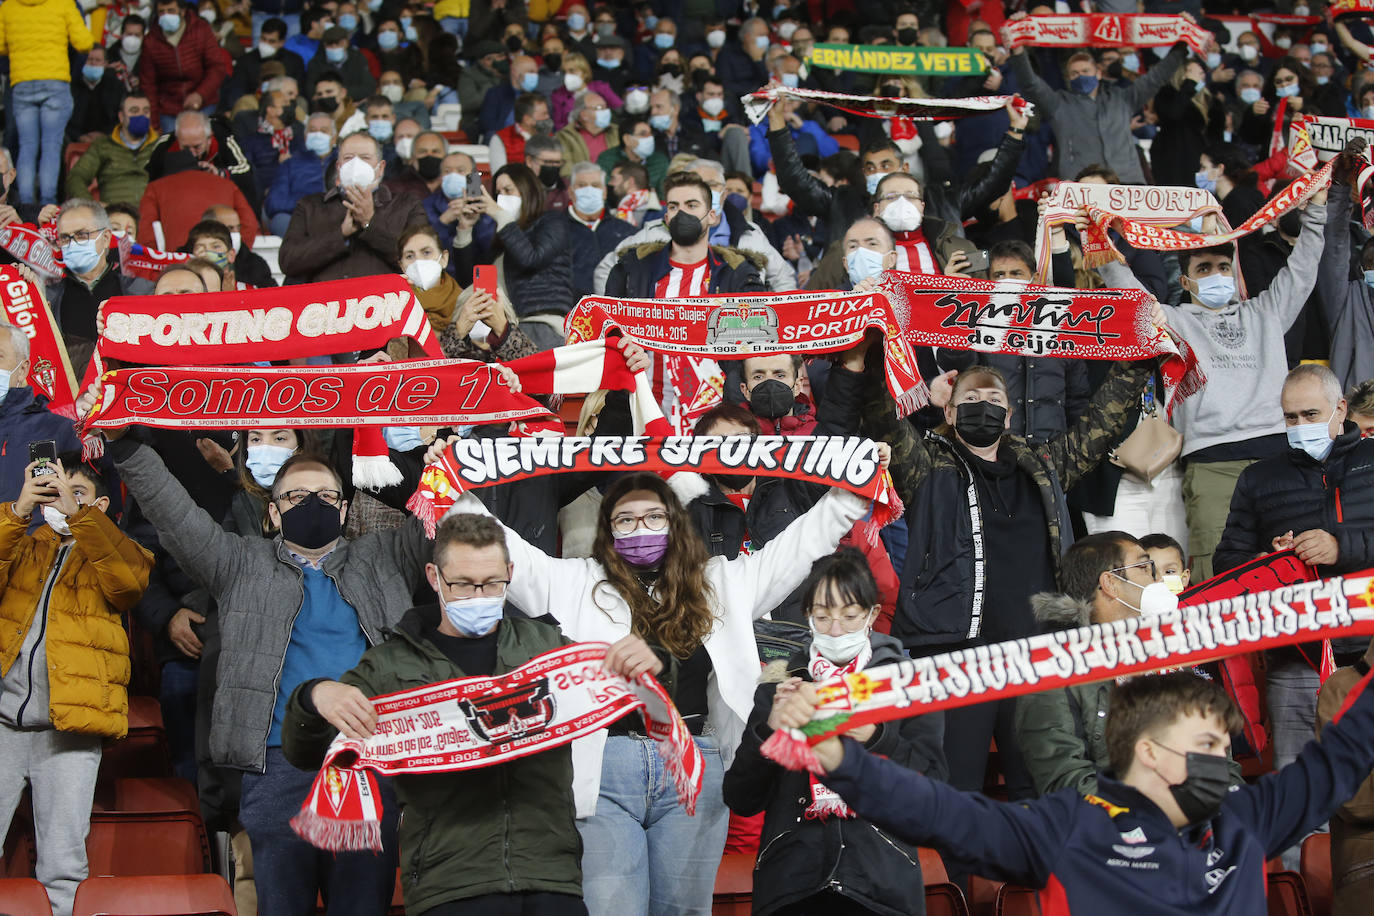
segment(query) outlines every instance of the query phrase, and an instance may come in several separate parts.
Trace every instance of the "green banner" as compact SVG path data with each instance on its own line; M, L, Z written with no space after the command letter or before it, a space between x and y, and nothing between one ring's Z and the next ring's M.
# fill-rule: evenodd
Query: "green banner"
M966 47L947 48L903 47L888 45L854 45L821 43L814 45L809 61L812 66L827 69L876 74L953 76L984 74L987 70L986 58L977 49Z

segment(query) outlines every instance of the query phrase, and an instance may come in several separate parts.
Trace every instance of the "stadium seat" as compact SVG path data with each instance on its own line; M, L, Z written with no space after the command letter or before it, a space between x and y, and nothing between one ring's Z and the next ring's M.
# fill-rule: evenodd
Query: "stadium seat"
M226 881L219 875L206 874L202 875L163 875L131 878L123 877L90 877L78 886L72 916L184 916L189 913L198 916L237 916L233 895Z
M87 842L89 873L96 876L190 875L209 871L211 867L210 851L203 824L198 813L182 812L122 812L93 812Z
M195 786L187 780L176 777L134 777L115 780L109 792L98 792L94 810L116 812L182 812L198 814L200 810L199 800Z
M847 150L857 153L860 148L858 137L852 134L833 134L832 136L836 141L840 149Z
M1301 844L1301 861L1300 872L1304 882L1314 916L1330 916L1333 904L1333 884L1331 854L1331 834L1322 832L1309 835Z
M52 916L51 906L43 885L33 878L0 878L0 906L8 916Z
M712 910L713 916L747 916L751 911L754 867L756 859L752 854L727 854L722 859L716 875Z
M1314 916L1302 878L1298 873L1281 871L1268 873L1267 890L1268 916Z
M102 757L98 782L111 783L120 778L131 777L171 777L170 759L160 707L156 697L131 696L129 700L129 731L126 737L105 747Z
M994 913L998 916L1040 916L1041 912L1037 891L1031 888L1006 884L999 889L995 903Z
M937 850L927 847L918 847L919 864L922 871L923 881L925 885L948 883L949 879L942 857Z
M997 895L1006 882L992 880L976 875L969 875L966 896L970 911L973 916L995 916Z
M927 916L969 916L969 910L962 892L956 884L946 882L933 884L927 883L925 887L925 904Z

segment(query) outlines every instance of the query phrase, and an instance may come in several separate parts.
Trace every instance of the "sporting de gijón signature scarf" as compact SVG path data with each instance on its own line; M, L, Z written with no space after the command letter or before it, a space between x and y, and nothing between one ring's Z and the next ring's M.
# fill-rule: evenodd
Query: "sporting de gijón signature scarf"
M23 332L29 342L29 369L27 381L35 393L47 399L50 410L69 419L75 419L76 382L63 339L40 287L29 281L11 264L0 268L0 297L3 301L5 321Z
M1032 46L1073 48L1078 47L1120 48L1124 46L1143 47L1168 46L1183 40L1196 54L1203 55L1214 41L1213 34L1201 26L1176 15L1134 14L1048 14L1006 22L1002 29L1007 47Z
M381 850L381 801L374 774L390 776L447 773L498 765L569 744L638 710L685 810L692 816L702 786L703 760L691 734L661 685L647 672L634 681L607 672L603 664L609 645L589 642L565 646L540 655L506 674L456 679L372 698L378 721L373 735L364 741L336 735L301 810L290 822L296 833L316 847L329 850Z
M801 729L778 730L763 744L762 753L789 769L822 772L809 746L861 725L1167 668L1190 667L1232 655L1331 637L1374 633L1374 578L1366 573L1303 583L1187 607L1159 615L1115 621L908 660L855 672L817 685L820 702L812 721Z
M1167 406L1198 392L1207 381L1190 346L1169 329L1155 326L1151 319L1152 298L1142 290L1082 290L1030 285L1015 281L987 281L953 276L885 271L877 286L885 294L912 345L1009 354L1030 357L1055 357L1100 360L1139 360L1163 357L1161 365Z
M579 303L567 320L569 344L599 338L616 328L648 350L670 355L686 355L724 359L781 354L812 354L844 350L860 342L870 327L884 334L885 374L890 393L907 414L921 408L929 402L929 392L918 371L914 354L888 301L875 293L800 293L739 295L657 300L586 296ZM695 391L678 391L679 400L691 403Z

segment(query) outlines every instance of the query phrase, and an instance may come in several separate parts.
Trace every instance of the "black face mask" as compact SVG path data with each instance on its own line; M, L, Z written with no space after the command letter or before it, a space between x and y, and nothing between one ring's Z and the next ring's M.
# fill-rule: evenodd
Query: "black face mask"
M916 44L918 40L918 30L914 28L904 28L897 31L898 42L904 45L912 46Z
M332 115L336 112L339 106L339 101L337 97L322 97L312 100L312 112L324 113Z
M746 488L753 479L753 475L740 475L714 474L711 478L720 485L733 491L741 491Z
M659 76L668 75L679 77L682 75L682 68L680 64L671 63L662 66L659 71Z
M555 188L561 180L560 167L552 165L544 165L539 168L538 176L539 180L544 187L550 189Z
M898 98L903 97L904 90L902 86L888 85L883 85L880 90L880 96L887 97Z
M1230 787L1230 775L1227 757L1191 752L1184 754L1154 741L1157 746L1186 758L1186 775L1184 782L1170 786L1170 791L1190 825L1212 820L1217 816Z
M281 514L282 535L284 540L308 550L320 549L339 538L342 532L342 525L338 506L332 506L322 500L318 494L312 493L304 501Z
M956 407L955 429L966 444L978 448L983 448L991 445L998 441L1004 431L1007 412L1006 408L987 401L963 402Z
M415 159L415 167L417 172L421 178L428 182L437 179L440 173L442 157L432 156L422 156Z
M523 48L523 40L517 35L511 35L506 37L504 44L510 52L517 53Z
M692 71L691 76L691 82L697 92L699 92L703 89L705 84L711 77L711 73L708 69L702 68L697 68Z
M794 408L795 398L792 387L776 379L767 379L754 387L749 393L750 411L759 417L776 420L789 415Z
M681 246L687 246L692 245L700 241L704 227L703 223L698 217L681 210L668 222L668 227L672 241Z
M562 54L556 52L543 55L545 67L548 71L556 72L561 70L562 60Z

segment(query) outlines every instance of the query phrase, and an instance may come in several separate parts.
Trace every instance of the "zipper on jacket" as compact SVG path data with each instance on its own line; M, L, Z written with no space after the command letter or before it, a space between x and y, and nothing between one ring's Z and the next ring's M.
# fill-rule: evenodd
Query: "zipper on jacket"
M35 647L44 643L48 616L48 607L57 578L71 549L71 545L62 545L59 549L54 565L46 580L37 610L42 613L42 619L39 624L38 636L34 643ZM23 716L33 695L34 661L34 652L32 649L27 660L28 678L26 686L27 694L16 712L16 722L19 727L24 727ZM48 719L51 720L51 682L49 688L49 702ZM43 650L46 663L46 645Z
M836 827L839 837L839 848L836 853L835 861L829 873L822 884L842 893L843 887L836 877L846 846L843 831L843 824L839 822L841 818L836 818Z
M905 858L912 867L919 868L919 863L912 860L908 854L890 838L885 835L876 825L869 824L875 833Z
M293 560L293 565L298 574L298 582L300 594L300 598L295 611L291 616L287 633L288 644L280 660L274 680L273 709L275 709L276 696L280 689L281 678L284 666L286 651L289 651L290 636L294 629L294 625L303 606L304 598L304 572ZM263 763L260 772L265 773L266 767L267 741L270 735L272 725L270 717L262 739L262 755Z
M426 822L412 857L412 869L410 873L410 884L412 888L419 886L421 867L423 860L423 852L432 830L434 819L432 815Z
M515 886L511 867L510 854L511 842L510 838L511 828L511 815L509 803L509 797L510 791L508 770L503 769L502 776L502 797L504 824L503 841L503 859L507 877L508 892L514 892Z
M782 831L767 843L759 853L756 859L756 864L755 871L761 865L772 846L780 840L789 835L792 831Z

